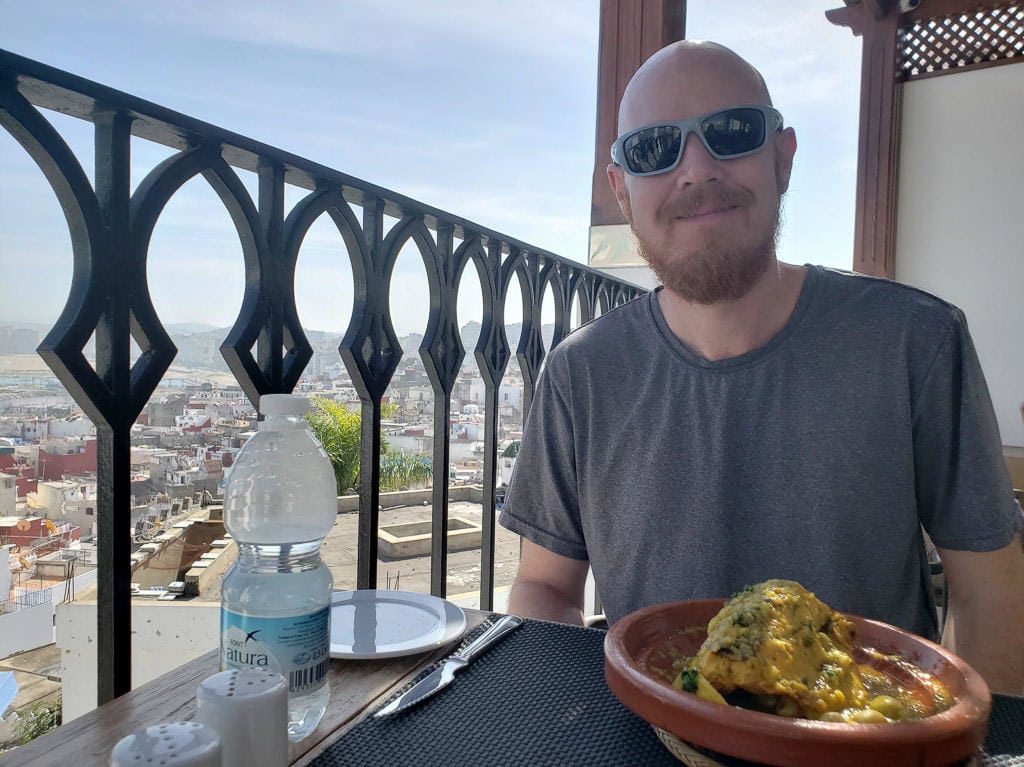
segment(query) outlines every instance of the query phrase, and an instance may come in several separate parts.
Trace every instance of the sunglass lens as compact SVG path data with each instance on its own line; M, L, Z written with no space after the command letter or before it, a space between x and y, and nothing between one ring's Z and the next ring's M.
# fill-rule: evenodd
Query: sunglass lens
M707 144L713 152L721 157L727 157L753 151L761 146L765 140L765 117L758 109L739 108L722 111L703 120L700 127Z
M681 132L676 126L659 126L641 130L627 138L623 143L624 162L631 173L650 173L666 170L674 164L681 149Z

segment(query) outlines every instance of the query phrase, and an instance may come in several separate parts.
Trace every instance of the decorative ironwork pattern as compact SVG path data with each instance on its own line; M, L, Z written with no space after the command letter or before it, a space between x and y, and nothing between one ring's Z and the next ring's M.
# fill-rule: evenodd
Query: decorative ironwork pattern
M921 20L906 28L900 30L898 74L901 80L912 80L951 70L960 71L1009 61L1024 56L1024 3L1014 2L998 8L984 8L941 17Z
M301 243L311 225L326 213L343 239L354 278L354 313L338 350L362 402L362 426L357 587L376 587L382 399L404 353L391 320L388 289L399 252L410 241L421 252L429 284L430 314L420 350L435 396L432 592L445 594L450 399L465 354L456 322L459 285L471 263L480 281L483 307L480 338L473 352L486 387L481 608L493 608L498 389L512 354L504 329L504 305L511 282L518 279L523 298L523 328L516 354L525 379L525 412L546 353L541 336L541 305L550 290L556 309L555 345L568 331L574 295L584 321L645 291L637 287L411 199L289 153L45 65L0 50L0 122L39 166L64 210L72 242L73 279L63 312L38 352L98 428L97 514L99 545L98 673L101 704L131 688L130 507L131 502L130 429L177 353L153 306L145 263L154 226L171 198L189 179L204 177L229 213L241 245L246 286L240 312L220 349L229 368L254 406L262 394L292 391L313 353L294 304L295 267ZM97 180L93 186L64 140L39 109L53 109L94 124ZM133 136L170 147L177 152L153 169L132 193L129 148ZM240 168L258 174L258 199L254 201L237 173ZM285 190L289 186L309 192L285 215ZM82 350L95 333L96 369L87 362ZM384 216L399 220L384 236ZM132 366L131 341L143 352Z

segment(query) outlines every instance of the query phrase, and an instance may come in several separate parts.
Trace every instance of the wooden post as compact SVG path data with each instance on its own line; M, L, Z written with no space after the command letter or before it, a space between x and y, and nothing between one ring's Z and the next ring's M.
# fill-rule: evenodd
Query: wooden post
M621 253L617 248L604 249L600 261L595 261L595 239L608 244L621 241L615 235L626 229L624 242L628 242L628 228L607 181L606 168L610 160L610 147L617 135L617 110L626 84L642 63L660 48L685 37L686 0L601 0L600 15L597 121L592 196L590 264L597 265L640 263L630 250Z
M900 15L895 0L872 0L825 12L827 17L834 24L847 27L863 40L857 185L853 269L859 273L895 279L895 248L897 213L901 89L897 77L897 49Z

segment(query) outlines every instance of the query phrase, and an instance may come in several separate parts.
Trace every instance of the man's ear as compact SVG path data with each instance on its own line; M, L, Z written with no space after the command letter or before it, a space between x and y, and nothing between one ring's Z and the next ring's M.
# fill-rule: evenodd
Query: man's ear
M797 147L797 142L795 132L792 128L786 128L775 137L775 169L778 192L781 197L788 189L791 175L794 157Z
M606 171L611 188L623 215L629 218L629 200L624 173L620 167L614 163L610 163L607 167Z

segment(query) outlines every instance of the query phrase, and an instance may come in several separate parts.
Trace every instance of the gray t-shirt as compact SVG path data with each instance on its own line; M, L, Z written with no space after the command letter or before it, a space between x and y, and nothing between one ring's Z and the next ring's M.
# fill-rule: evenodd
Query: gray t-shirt
M1022 524L1001 453L997 422L962 312L923 291L888 281L810 266L797 306L784 328L765 346L737 357L711 362L691 352L669 331L654 292L622 306L569 335L549 355L537 389L500 521L505 527L558 554L590 562L609 621L647 605L683 599L727 597L747 585L775 577L799 581L837 610L882 620L934 639L937 627L921 525L941 548L982 551L1005 547Z

